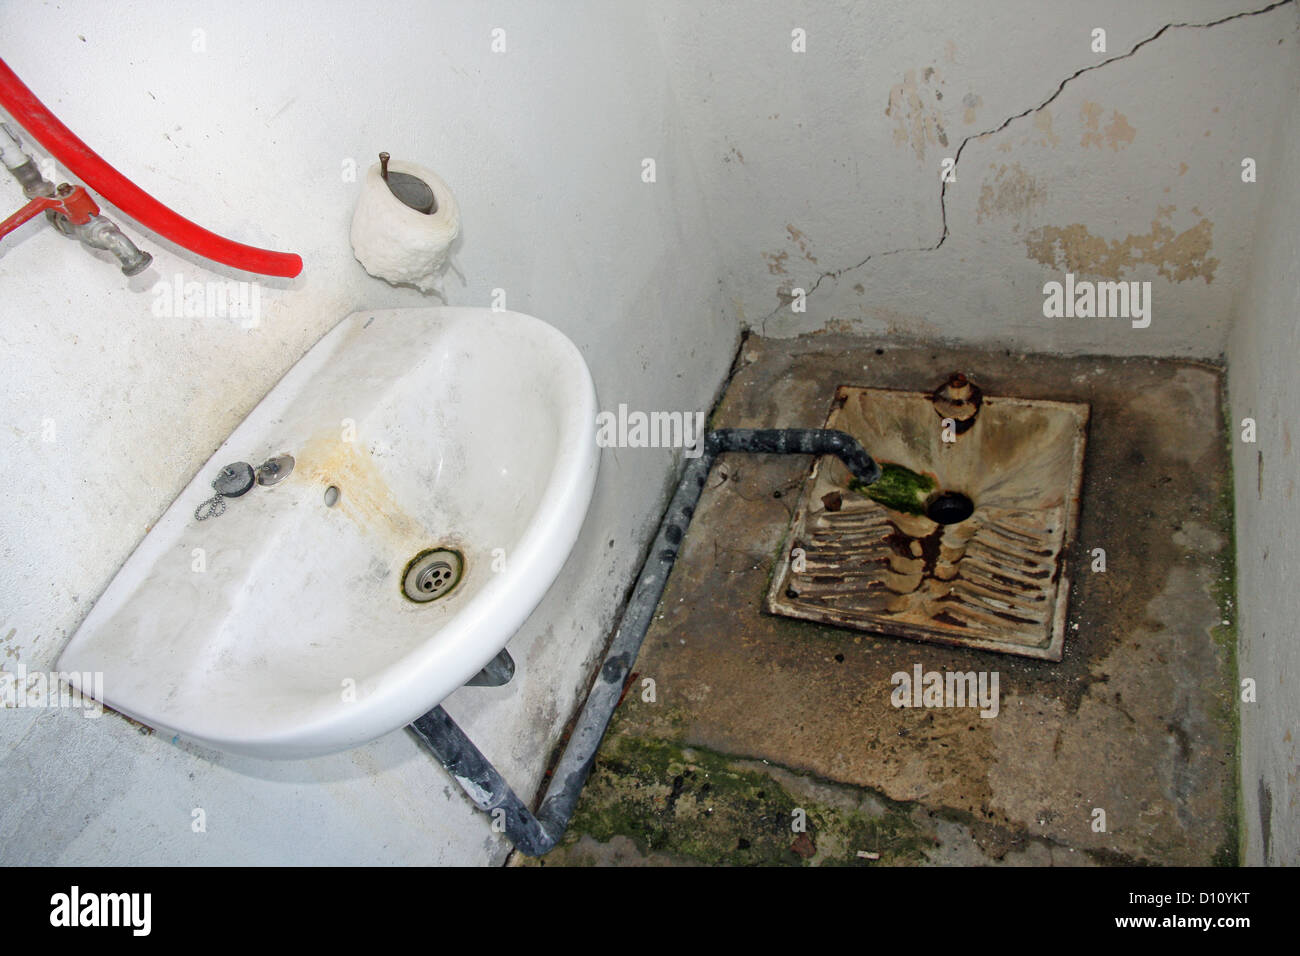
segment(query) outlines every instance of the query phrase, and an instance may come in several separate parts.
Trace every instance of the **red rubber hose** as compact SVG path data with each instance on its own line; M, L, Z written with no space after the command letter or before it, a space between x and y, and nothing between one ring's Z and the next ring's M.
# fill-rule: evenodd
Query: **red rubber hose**
M51 113L0 58L0 103L27 132L88 187L141 225L207 259L250 272L272 276L295 277L302 272L301 256L253 247L219 236L186 219L139 188L92 150Z

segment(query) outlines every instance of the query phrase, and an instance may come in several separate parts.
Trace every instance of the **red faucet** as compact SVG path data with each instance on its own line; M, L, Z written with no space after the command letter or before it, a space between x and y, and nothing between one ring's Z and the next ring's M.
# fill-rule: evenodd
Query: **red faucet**
M23 207L0 223L0 239L22 224L47 210L65 216L73 225L81 225L87 223L90 217L99 213L99 208L83 187L79 186L74 187L64 183L57 188L56 197L36 196Z

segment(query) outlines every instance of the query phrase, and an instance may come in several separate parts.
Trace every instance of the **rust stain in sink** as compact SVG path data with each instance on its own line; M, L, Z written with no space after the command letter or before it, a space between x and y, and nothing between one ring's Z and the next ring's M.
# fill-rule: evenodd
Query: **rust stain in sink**
M364 529L390 539L400 553L413 546L423 547L432 539L427 529L398 503L373 457L358 440L346 441L335 431L317 434L303 445L297 455L297 469L323 492L333 485L339 489L338 504L332 509L345 515Z

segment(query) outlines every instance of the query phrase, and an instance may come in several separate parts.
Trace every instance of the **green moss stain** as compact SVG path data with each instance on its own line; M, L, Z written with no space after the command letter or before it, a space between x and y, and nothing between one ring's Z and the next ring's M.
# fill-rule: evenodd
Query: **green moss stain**
M643 854L658 854L708 865L768 865L772 866L917 864L926 861L921 848L929 838L919 832L906 807L875 799L881 812L830 806L794 795L774 777L734 758L653 738L619 735L608 738L564 842L571 847L583 833L604 844L619 835L631 839ZM859 851L879 854L872 862L857 855ZM796 819L806 822L804 831L794 829Z
M924 514L927 501L936 488L936 481L928 475L923 475L896 463L881 463L881 477L869 485L856 479L849 485L852 491L863 494L890 509L917 515Z
M1229 790L1224 799L1225 839L1214 855L1213 864L1220 866L1237 867L1243 854L1239 824L1241 817L1240 745L1241 737L1239 700L1240 682L1237 651L1239 642L1235 518L1235 484L1232 441L1234 433L1231 411L1225 398L1223 405L1226 448L1226 471L1212 515L1213 525L1227 543L1215 557L1216 571L1211 590L1219 610L1219 622L1210 631L1223 661L1226 685L1213 704L1212 715L1224 728L1234 750L1234 772L1229 779Z

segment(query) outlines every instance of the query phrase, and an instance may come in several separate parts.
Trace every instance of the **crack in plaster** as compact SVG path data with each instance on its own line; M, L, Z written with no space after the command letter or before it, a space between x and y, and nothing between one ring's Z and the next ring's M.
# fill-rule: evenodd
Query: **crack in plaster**
M1104 68L1112 63L1132 57L1142 48L1152 43L1171 30L1185 28L1207 29L1238 19L1260 15L1294 2L1296 0L1276 0L1262 8L1240 12L1202 23L1181 22L1165 24L1145 38L1139 41L1127 52L1110 57L1098 63L1083 67L1063 79L1049 96L1037 105L1010 116L996 127L964 137L953 156L953 170L954 174L965 147L973 140L995 135L1005 130L1015 121L1040 112L1056 100L1071 82L1084 74ZM942 233L937 242L926 247L906 247L869 254L857 263L838 270L823 271L804 295L805 301L811 297L826 278L836 279L861 268L874 259L910 252L934 252L943 246L950 234L947 220L946 197L948 181L941 179L940 206ZM765 334L766 323L786 306L783 302L762 318L762 328Z

